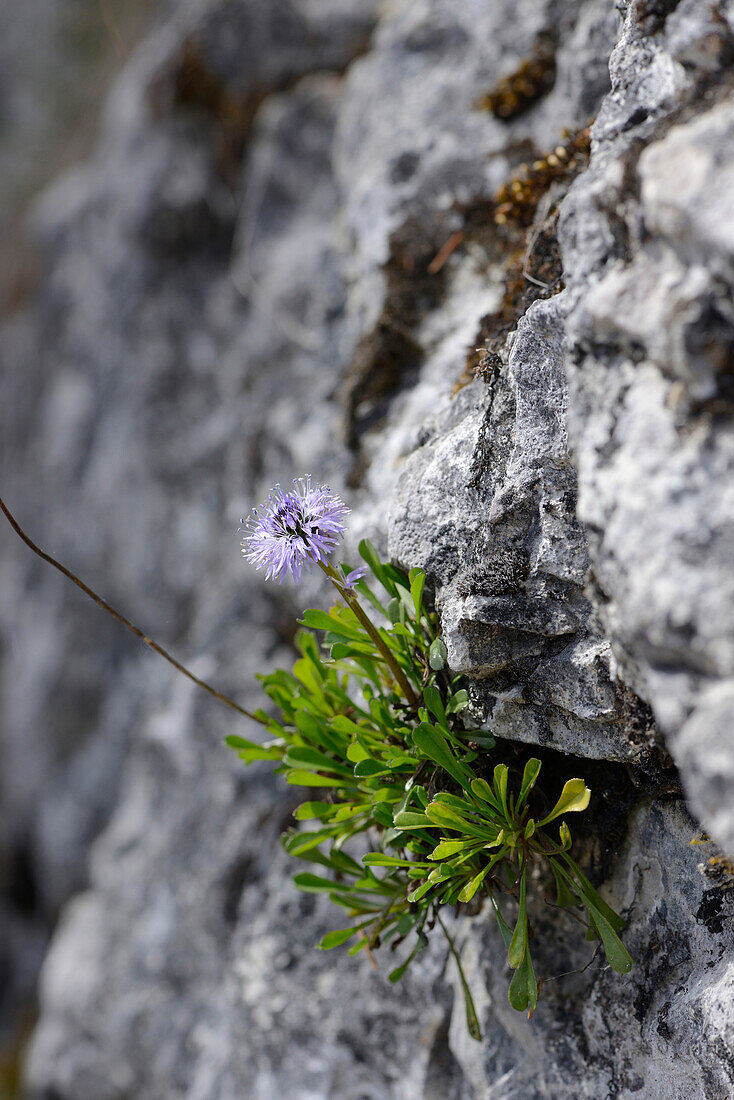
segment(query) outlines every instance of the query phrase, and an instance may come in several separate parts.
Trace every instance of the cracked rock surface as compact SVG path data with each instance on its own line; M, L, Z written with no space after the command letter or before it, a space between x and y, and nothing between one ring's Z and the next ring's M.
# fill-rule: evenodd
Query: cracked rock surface
M94 155L54 183L36 206L31 223L45 262L32 302L0 329L2 493L34 536L161 641L248 707L259 703L254 673L289 661L292 620L320 589L267 587L239 559L236 523L273 483L311 471L351 500L351 547L366 534L403 565L424 567L434 591L452 668L468 677L474 721L492 730L509 753L532 745L556 775L586 775L594 793L587 828L574 830L587 873L628 920L625 939L637 965L623 978L604 967L567 917L544 905L537 881L536 965L546 984L532 1022L509 1009L502 947L489 913L450 918L482 1020L484 1042L468 1039L458 981L443 944L434 942L396 988L362 958L312 950L336 919L327 902L296 892L278 839L298 798L258 767L246 771L221 745L234 720L145 653L3 533L0 916L12 934L0 952L4 1027L16 989L28 989L46 928L60 915L41 974L38 1020L26 1065L28 1100L486 1100L641 1096L714 1100L734 1092L734 891L725 860L711 842L690 846L700 828L734 855L734 525L732 403L734 236L734 17L730 3L583 0L193 0L166 4L112 88ZM527 57L548 65L536 88L508 100ZM478 107L490 92L503 116Z

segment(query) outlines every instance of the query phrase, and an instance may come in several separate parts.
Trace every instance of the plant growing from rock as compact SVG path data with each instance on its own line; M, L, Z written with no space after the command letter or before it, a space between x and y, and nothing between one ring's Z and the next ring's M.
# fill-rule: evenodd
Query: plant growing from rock
M348 924L327 934L319 945L325 950L350 943L349 954L409 942L408 954L388 976L396 982L427 942L427 934L439 924L459 968L470 1034L480 1039L478 1019L458 955L440 914L443 908L486 898L498 923L513 975L508 989L511 1006L532 1016L540 989L531 957L527 878L533 864L544 863L554 876L557 905L585 912L588 938L599 940L611 967L624 974L633 963L618 934L625 922L602 899L570 855L571 835L564 816L587 809L591 793L582 779L570 778L550 810L539 795L540 760L528 759L521 776L512 779L507 764L495 761L495 739L485 730L464 730L460 716L469 703L466 691L448 669L436 616L424 598L425 575L417 568L406 574L380 559L369 540L358 547L366 568L333 567L327 560L343 535L348 508L326 488L304 479L286 493L278 487L247 524L242 550L251 562L279 581L289 573L298 581L304 568L319 567L337 591L337 602L327 610L306 610L295 642L300 655L291 671L281 669L261 677L264 691L277 711L276 717L260 708L254 716L272 736L263 744L232 735L226 740L245 762L267 760L294 786L311 788L318 797L300 804L295 819L310 824L290 830L282 839L289 854L315 868L295 875L295 884L304 891L325 894L346 913ZM373 585L363 579L369 569Z

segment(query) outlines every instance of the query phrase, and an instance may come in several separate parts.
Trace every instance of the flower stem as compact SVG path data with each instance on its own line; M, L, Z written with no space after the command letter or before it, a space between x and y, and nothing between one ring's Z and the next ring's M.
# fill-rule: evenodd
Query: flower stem
M170 664L179 672L222 703L246 717L263 725L267 725L266 721L247 710L200 678L193 673L89 587L74 573L37 546L25 532L0 497L0 509L5 515L14 531L33 552L68 578L99 606L134 634L145 644Z
M377 629L364 611L353 593L344 585L335 569L323 562L318 562L319 566L346 602L370 637L388 665L405 698L411 707L417 707L418 699L402 669L380 635Z

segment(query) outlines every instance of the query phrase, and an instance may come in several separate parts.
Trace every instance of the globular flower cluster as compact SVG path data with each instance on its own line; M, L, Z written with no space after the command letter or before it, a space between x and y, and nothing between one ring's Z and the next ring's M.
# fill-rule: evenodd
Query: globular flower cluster
M267 569L266 579L274 578L281 582L289 572L297 583L301 580L303 569L326 560L342 538L345 530L345 518L351 511L339 497L331 493L329 487L312 482L311 476L293 480L294 489L286 492L277 484L262 507L254 509L250 517L242 522L240 530L247 530L241 542L242 552L246 559L258 569Z

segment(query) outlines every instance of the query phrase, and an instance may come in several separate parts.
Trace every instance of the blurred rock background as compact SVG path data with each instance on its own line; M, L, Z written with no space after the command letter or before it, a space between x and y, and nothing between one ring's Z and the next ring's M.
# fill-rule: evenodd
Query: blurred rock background
M583 851L592 876L627 917L635 969L625 978L608 972L550 908L538 929L540 971L549 979L532 1023L509 1010L501 948L488 914L453 921L483 1018L485 1043L468 1040L451 962L437 943L397 990L360 961L312 951L334 915L294 889L277 840L294 802L263 770L244 771L220 744L237 723L135 642L3 528L0 534L0 1042L6 1095L24 1064L23 1094L34 1100L271 1100L381 1100L633 1096L720 1098L734 1090L734 890L725 852L734 853L732 392L732 9L716 0L239 0L34 2L0 9L2 302L0 338L0 492L32 536L176 654L249 706L257 703L255 672L289 660L294 615L318 590L267 587L239 559L236 524L272 483L310 471L350 497L353 544L365 532L404 565L423 565L434 587L452 665L471 678L474 715L507 741L536 744L550 769L587 776L595 794ZM689 844L703 825L720 846Z

